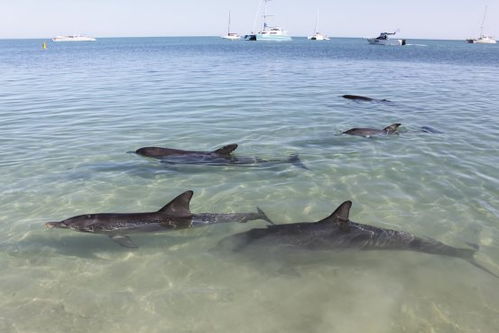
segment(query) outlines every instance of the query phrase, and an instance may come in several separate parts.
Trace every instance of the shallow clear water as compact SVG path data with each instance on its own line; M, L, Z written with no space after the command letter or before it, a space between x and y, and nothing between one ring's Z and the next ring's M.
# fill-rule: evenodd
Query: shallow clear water
M495 45L469 45L459 41L414 41L407 47L375 47L359 39L334 39L328 42L310 42L301 38L289 43L228 42L217 38L134 38L130 39L100 39L94 43L49 43L47 50L41 50L41 40L0 40L0 193L0 332L347 332L490 332L499 330L499 280L460 259L400 251L293 252L270 257L263 248L245 255L211 251L226 236L265 225L263 221L218 225L169 233L133 235L138 250L122 248L104 236L44 228L43 223L85 213L155 211L184 190L195 191L191 206L193 212L250 212L258 205L277 223L319 220L328 215L344 200L353 200L351 220L431 237L459 248L478 243L477 261L499 274L499 120L499 47ZM145 146L164 146L182 149L211 150L230 143L239 143L238 155L282 160L297 152L309 171L288 164L248 167L167 166L126 152ZM351 127L384 127L395 122L403 123L400 136L369 138L338 135ZM391 99L392 103L359 103L340 98L344 93ZM442 134L423 133L420 126L431 126Z

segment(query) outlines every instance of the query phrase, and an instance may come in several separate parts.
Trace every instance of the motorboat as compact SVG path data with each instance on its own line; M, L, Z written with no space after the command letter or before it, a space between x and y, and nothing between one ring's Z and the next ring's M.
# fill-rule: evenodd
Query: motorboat
M486 18L487 10L487 6L485 6L484 14L483 17L480 29L480 37L475 39L474 38L470 38L466 39L467 44L468 43L475 44L496 44L496 40L491 36L488 36L483 33L485 20Z
M379 36L375 38L369 38L366 40L370 43L368 44L377 45L382 45L399 46L406 45L406 39L391 39L388 37L396 34L396 32L381 32Z
M310 40L315 40L319 41L324 40L330 40L328 36L320 33L321 32L317 32L312 35L307 37Z
M277 26L270 26L267 22L268 17L273 16L268 14L267 13L267 3L272 0L264 0L264 13L263 18L264 22L263 25L263 29L257 33L253 33L245 35L244 39L248 41L290 41L292 40L291 36L287 35L287 32L281 28Z
M221 37L221 38L229 40L237 40L241 39L241 36L238 34L234 32L230 32L231 19L231 15L229 10L229 14L228 25L227 34L222 36Z
M328 36L317 31L318 29L319 15L319 11L317 11L316 22L313 35L307 37L309 41L310 40L314 40L318 41L329 40L329 38Z
M92 37L85 36L79 35L68 35L66 36L57 36L53 38L52 37L52 41L57 42L75 42L92 41L96 41L96 39Z

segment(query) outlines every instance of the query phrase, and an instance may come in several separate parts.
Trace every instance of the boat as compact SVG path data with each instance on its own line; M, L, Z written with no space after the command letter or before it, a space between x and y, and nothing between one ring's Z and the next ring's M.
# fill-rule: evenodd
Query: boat
M478 44L496 44L496 40L491 36L489 36L481 35L479 38L475 39L471 39L471 38L466 40L467 43Z
M79 35L69 35L65 36L57 36L53 38L52 39L53 42L73 42L92 41L96 41L96 39L92 37L85 36Z
M272 15L267 14L267 3L272 0L263 0L264 2L263 29L257 33L253 33L245 35L244 39L248 41L291 41L292 39L283 29L277 26L271 26L267 23L267 19Z
M321 34L321 33L317 31L319 19L319 11L317 11L316 22L313 35L307 37L309 41L310 40L315 40L320 41L325 40L329 40L329 38L327 35Z
M319 41L324 40L330 40L328 36L320 33L321 32L317 32L312 35L307 37L310 40L315 40Z
M466 39L467 44L468 43L475 44L496 44L496 40L491 36L488 36L483 33L483 30L487 12L487 6L485 6L484 15L482 21L482 23L480 29L480 37L475 39L471 38Z
M382 45L399 46L406 45L406 39L391 39L388 37L396 34L396 32L381 32L379 36L375 38L369 38L366 40L370 43L368 44L377 45Z
M231 19L231 15L229 10L228 28L227 33L226 35L221 36L221 38L229 40L237 40L241 39L241 36L239 34L232 32L230 32Z

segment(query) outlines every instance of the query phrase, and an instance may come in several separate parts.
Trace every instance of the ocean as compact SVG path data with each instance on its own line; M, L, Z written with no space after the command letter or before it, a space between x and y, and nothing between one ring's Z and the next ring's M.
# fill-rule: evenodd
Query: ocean
M372 46L362 39L334 38L319 43L300 38L285 43L232 42L213 37L163 38L103 38L91 43L52 43L42 50L43 40L0 40L0 332L27 332L413 332L495 332L499 330L499 280L461 259L406 251L298 251L269 256L265 249L250 253L217 250L219 242L230 235L267 225L263 220L223 224L162 233L131 235L138 249L123 248L105 236L44 227L45 223L83 214L156 211L180 193L193 189L191 212L226 213L263 211L277 224L319 220L329 215L342 201L353 200L350 220L432 238L456 247L479 246L475 259L482 265L499 275L499 45L468 45L464 41L410 40L405 47ZM129 153L145 145L209 151L237 142L236 155L283 161L283 163L242 166L171 165ZM399 135L366 138L340 134L353 127L383 128L393 123L402 123ZM340 97L346 93L391 100L387 103L351 101ZM296 153L309 170L284 162L292 155ZM435 129L436 134L421 131L426 126Z

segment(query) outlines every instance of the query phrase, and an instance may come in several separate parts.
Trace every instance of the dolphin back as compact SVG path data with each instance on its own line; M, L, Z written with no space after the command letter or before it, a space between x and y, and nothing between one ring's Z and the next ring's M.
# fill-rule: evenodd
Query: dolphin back
M373 101L374 99L369 97L356 95L350 95L346 94L348 95L342 95L343 98L352 100L369 101Z

